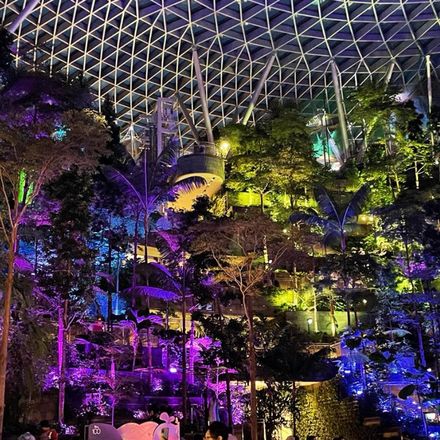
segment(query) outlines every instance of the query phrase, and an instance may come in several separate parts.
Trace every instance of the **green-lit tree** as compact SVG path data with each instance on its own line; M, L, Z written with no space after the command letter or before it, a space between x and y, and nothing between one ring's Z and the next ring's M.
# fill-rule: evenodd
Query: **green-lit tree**
M227 140L231 145L228 163L228 170L226 182L226 188L240 192L244 191L258 194L261 212L265 210L265 199L270 193L275 203L281 204L283 196L287 195L290 209L294 209L300 196L304 196L305 190L322 180L323 170L315 160L309 131L305 120L294 107L284 106L273 107L269 116L254 128L233 125L223 128L221 139Z
M420 176L427 171L432 155L429 139L423 139L419 136L409 136L416 132L415 128L418 124L419 118L411 101L404 101L398 97L396 93L388 88L386 84L366 82L350 95L349 103L352 107L350 118L353 123L363 128L364 141L366 152L366 159L370 161L379 160L379 168L386 171L388 182L394 197L400 192L402 184L405 180L405 172L414 171L416 189L420 184Z
M340 272L345 291L349 286L348 279L348 270L346 262L347 258L347 235L352 221L354 217L361 213L363 206L369 194L369 188L365 185L358 189L345 206L339 207L333 198L326 189L320 187L316 188L316 198L318 205L324 216L322 216L317 213L294 213L290 218L291 223L302 222L314 226L322 228L324 235L323 239L324 245L330 245L336 243L340 250L342 258L342 269ZM349 327L351 324L349 300L347 302L347 322Z

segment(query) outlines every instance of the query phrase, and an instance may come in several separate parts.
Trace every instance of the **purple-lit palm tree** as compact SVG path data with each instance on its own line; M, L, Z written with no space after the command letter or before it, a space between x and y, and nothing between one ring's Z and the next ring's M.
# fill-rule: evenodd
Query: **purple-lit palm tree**
M187 372L188 368L187 361L187 334L186 330L187 326L188 302L193 296L193 292L197 289L205 289L210 287L204 283L205 279L198 273L196 265L189 259L184 246L184 237L178 233L174 234L161 231L158 246L161 252L165 265L154 262L149 263L149 267L154 273L155 279L160 287L154 287L149 285L143 286L137 286L131 289L127 289L128 291L146 296L150 296L180 303L181 308L182 346L182 358L181 362L182 372L182 403L183 423L187 423L188 411L188 383Z
M129 319L121 321L120 323L124 328L128 328L132 332L131 342L133 353L132 370L135 371L137 355L140 342L140 331L146 328L147 332L148 358L150 375L152 368L152 361L151 338L151 327L154 326L162 325L163 321L162 317L158 315L154 315L146 313L144 314L133 309L129 309Z
M137 245L139 241L138 233L139 219L142 215L144 234L144 262L148 264L148 241L150 232L155 226L153 216L162 216L168 203L174 201L180 193L189 191L205 183L205 179L198 177L191 177L175 182L178 169L177 161L178 157L178 147L174 142L170 142L158 157L150 162L147 153L147 149L145 149L138 162L132 162L131 166L124 171L108 168L104 171L109 179L117 183L126 198L128 208L135 216L134 251L132 286L136 284Z

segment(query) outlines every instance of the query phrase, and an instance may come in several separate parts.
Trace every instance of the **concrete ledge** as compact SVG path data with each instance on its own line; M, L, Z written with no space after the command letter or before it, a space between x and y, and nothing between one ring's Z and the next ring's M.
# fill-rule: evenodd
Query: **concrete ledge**
M207 174L217 176L223 181L225 176L224 171L224 159L220 157L206 154L191 154L180 157L178 160L178 168L177 181L184 177L203 175Z

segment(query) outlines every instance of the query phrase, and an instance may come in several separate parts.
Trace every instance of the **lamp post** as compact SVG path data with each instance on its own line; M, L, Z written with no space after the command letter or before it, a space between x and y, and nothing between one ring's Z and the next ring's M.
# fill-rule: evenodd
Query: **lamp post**
M308 318L307 321L307 330L310 335L310 328L313 322L313 319L312 318Z

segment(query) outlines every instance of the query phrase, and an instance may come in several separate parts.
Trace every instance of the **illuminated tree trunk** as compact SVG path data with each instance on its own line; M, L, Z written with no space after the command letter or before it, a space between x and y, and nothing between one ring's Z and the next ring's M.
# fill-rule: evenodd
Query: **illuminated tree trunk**
M182 291L182 407L183 421L184 429L186 425L188 413L187 408L187 398L188 400L187 392L187 367L186 344L187 340L186 335L186 302L185 287Z
M330 297L330 314L331 324L332 336L335 336L336 334L336 326L335 311L335 307L333 299L333 297Z
M148 384L149 388L151 387L153 376L153 354L151 336L151 322L147 328L147 340L148 360Z
M139 343L139 337L137 327L136 325L135 328L133 330L133 340L132 345L133 351L132 370L133 371L135 371L137 356L138 347Z
M68 301L64 300L58 309L58 370L59 382L58 405L58 421L60 425L64 424L65 397L66 391L66 328Z
M230 377L228 368L226 368L226 374L225 378L226 384L226 397L227 403L228 423L228 427L231 428L233 427L232 405L231 392L231 388Z
M10 317L12 293L14 277L15 251L17 245L18 233L18 222L12 225L8 248L7 263L7 274L4 292L3 319L3 329L0 350L0 440L2 439L4 415L5 409L5 393L7 369L8 347L8 343L10 327Z
M414 167L415 183L416 189L419 190L420 188L419 170L418 166L418 162L416 159L414 162Z
M136 210L135 221L134 229L133 246L133 263L132 272L131 287L133 287L137 285L136 278L137 256L137 249L139 240L138 233L139 235L138 229L139 217L140 215L139 210ZM132 306L134 306L134 298L132 301Z
M293 380L292 385L292 434L294 439L296 435L297 426L296 428L296 394L297 390L296 389L296 385L295 380Z
M258 440L257 410L256 373L256 359L254 329L252 303L252 296L243 294L243 303L248 325L249 365L248 363L250 386L250 414L251 436L251 440Z
M107 299L107 329L110 333L112 330L112 316L113 312L112 301L112 287L114 286L108 286ZM108 239L108 274L111 275L112 273L112 249L110 240L110 236ZM111 217L110 220L109 229L111 229Z
M421 366L426 369L426 359L423 341L422 327L420 322L417 322L416 327L417 336L419 348L419 353Z
M229 359L224 359L225 369L226 394L226 400L228 419L228 427L232 429L233 425L232 406L231 391L231 387L229 371ZM214 299L214 307L217 311L220 318L221 332L223 336L224 332L224 326L223 315L220 302L217 295Z
M189 383L194 384L194 363L195 353L194 348L195 328L195 324L193 319L191 319L190 333L190 337L189 358Z

